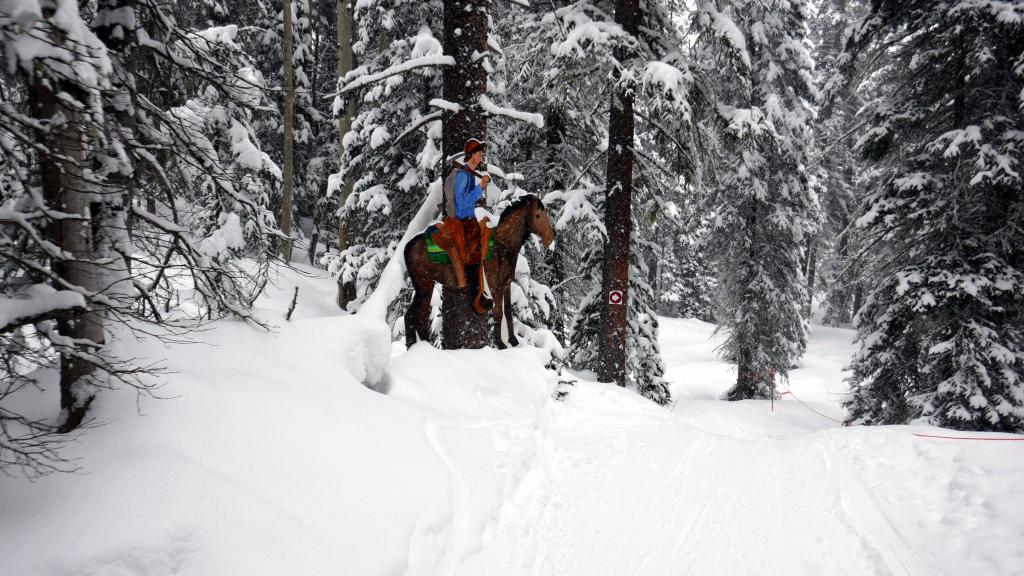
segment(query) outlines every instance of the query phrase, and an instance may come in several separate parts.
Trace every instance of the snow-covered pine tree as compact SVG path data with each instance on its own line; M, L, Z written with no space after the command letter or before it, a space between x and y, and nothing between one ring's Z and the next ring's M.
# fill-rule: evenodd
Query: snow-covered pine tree
M555 11L573 4L571 0L558 0L551 3L532 3L528 9L521 10L496 4L494 8L496 23L494 34L500 37L505 46L507 75L508 98L514 108L539 111L544 116L544 131L518 123L505 123L491 126L491 139L500 143L502 164L523 177L516 185L540 196L556 220L563 214L566 187L579 185L584 178L588 187L596 177L604 154L597 149L604 135L604 119L592 114L597 97L586 89L587 77L568 70L569 74L559 75L559 66L565 64L550 48L564 40L564 32L561 22L553 16ZM554 304L549 324L562 343L568 342L568 329L578 303L585 293L575 270L579 263L577 258L592 241L577 223L583 220L565 220L555 226L559 233L556 250L536 254L529 246L531 277L553 288Z
M820 3L812 32L817 79L826 94L815 130L816 143L812 151L822 208L822 227L817 237L821 249L817 277L824 312L823 323L831 325L848 325L862 300L864 285L862 277L864 259L860 254L861 233L852 223L872 172L864 171L854 149L857 133L863 129L864 122L856 115L864 102L864 88L849 89L845 82L834 95L828 85L842 53L843 33L849 23L858 19L866 9L864 2L857 0L829 0Z
M710 244L719 269L719 300L722 311L719 329L728 332L722 351L738 368L737 383L728 393L728 399L767 398L776 375L785 376L806 348L805 324L800 312L808 298L802 268L802 250L817 221L818 208L807 165L816 90L813 77L813 64L806 41L810 4L805 1L771 3L743 0L721 1L699 1L692 28L697 35L700 65L720 71L717 91L719 120L723 128L723 155L712 194L715 213Z
M337 11L339 3L334 0L311 0L310 30L312 39L307 60L309 64L310 98L309 116L311 132L309 140L306 144L306 160L305 167L306 189L304 193L310 200L310 207L313 211L308 256L311 265L315 265L331 245L336 242L339 225L336 217L339 194L328 194L328 180L331 174L336 173L339 165L339 142L341 135L331 112L332 104L324 95L332 93L336 89L338 74L338 36L334 30L338 24ZM342 35L342 44L350 45L350 31ZM346 13L350 2L342 2L342 11ZM326 247L320 247L321 241Z
M857 222L876 257L871 262L873 286L855 320L860 348L852 362L851 394L846 404L854 421L867 424L922 422L958 429L1024 432L1024 231L1020 224L1024 201L1021 171L1024 148L1024 4L989 1L925 2L878 1L849 31L848 57L884 49L883 57L860 60L883 64L869 70L880 84L879 97L865 107L870 129L858 140L858 149L880 173Z
M572 256L552 285L562 314L571 325L569 359L578 369L596 369L597 320L603 301L595 271L600 269L606 237L602 220L608 126L608 95L612 70L621 63L613 57L616 45L630 41L613 21L613 2L561 2L535 6L522 18L497 28L510 31L509 69L522 71L510 85L511 102L517 107L544 111L547 134L514 135L509 139L522 144L508 148L521 151L514 161L517 171L525 173L525 187L542 189L559 231L558 253ZM664 185L666 178L663 160L651 148L649 133L668 133L674 142L693 142L688 75L681 54L672 49L681 35L668 21L661 3L644 3L643 20L637 39L640 56L623 63L636 80L639 159L634 177L635 201L641 207L652 202L664 206L663 197L674 190ZM627 385L640 390L662 387L660 371L633 364L636 359L656 357L658 353L638 337L639 331L627 332ZM655 318L654 298L633 298L626 310L632 327L645 325L642 317ZM649 272L631 257L631 274L646 279ZM644 239L657 240L646 227L634 227ZM660 391L649 396L662 399L668 396Z
M440 30L441 1L373 0L356 6L353 50L359 65L338 83L342 92L333 105L335 115L341 115L352 99L358 102L357 111L342 141L344 151L340 171L330 177L330 195L338 195L345 188L346 178L353 178L353 188L340 212L351 240L341 254L327 256L324 262L332 273L339 277L339 284L355 284L355 297L348 305L350 310L357 309L375 287L381 272L395 250L410 220L427 196L427 189L441 163L441 65L451 63L434 31Z
M672 234L672 244L666 243L654 247L654 254L660 254L656 294L658 298L658 310L660 314L683 318L694 318L707 322L714 322L714 296L716 289L716 280L711 271L711 263L705 253L705 248L701 242L701 232L707 231L698 229L695 233L677 231Z

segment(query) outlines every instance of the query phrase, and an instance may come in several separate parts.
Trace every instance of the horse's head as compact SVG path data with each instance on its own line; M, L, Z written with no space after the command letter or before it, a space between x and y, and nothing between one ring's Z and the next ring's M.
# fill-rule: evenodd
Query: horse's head
M527 219L529 230L532 233L540 237L545 246L550 248L555 240L555 233L548 213L543 203L539 197L532 196L527 207L528 212Z

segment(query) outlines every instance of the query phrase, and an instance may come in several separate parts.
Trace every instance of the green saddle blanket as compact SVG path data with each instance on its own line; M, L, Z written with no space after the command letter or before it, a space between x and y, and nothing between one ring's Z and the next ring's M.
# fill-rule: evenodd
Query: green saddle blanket
M424 235L426 242L426 246L428 261L432 263L449 265L451 261L447 253L433 241L433 236L438 230L436 226L430 226L426 231ZM488 250L486 260L492 260L494 256L494 236L492 235L488 243Z

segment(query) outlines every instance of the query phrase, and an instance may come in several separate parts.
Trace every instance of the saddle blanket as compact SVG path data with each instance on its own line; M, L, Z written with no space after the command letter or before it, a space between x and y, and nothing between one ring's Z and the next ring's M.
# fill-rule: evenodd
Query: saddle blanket
M450 265L451 261L447 253L433 241L433 235L439 231L437 225L432 225L427 228L424 234L426 242L427 257L429 262L439 264ZM488 250L486 260L493 260L494 244L493 234L488 243Z

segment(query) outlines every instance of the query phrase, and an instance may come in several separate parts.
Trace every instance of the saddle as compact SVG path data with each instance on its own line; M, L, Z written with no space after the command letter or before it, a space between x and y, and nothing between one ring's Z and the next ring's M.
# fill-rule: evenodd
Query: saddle
M492 305L490 299L485 297L486 281L484 266L479 264L494 257L494 237L489 227L481 231L481 224L476 221L463 222L454 218L444 220L442 231L437 225L433 225L424 233L428 262L446 265L451 265L458 288L465 288L469 283L466 274L466 266L477 265L477 274L472 283L476 293L472 306L478 314L484 314ZM447 251L445 246L455 251L454 257ZM481 248L486 241L486 250ZM435 240L436 235L442 242Z
M433 236L440 230L436 224L432 224L426 230L424 234L428 261L432 263L446 265L452 265L451 259L446 251L434 241ZM470 238L466 238L467 252L467 260L466 265L474 265L479 264L481 260L479 247L480 243L478 237L475 242ZM494 257L494 237L492 235L488 242L488 251L485 260L492 260Z

